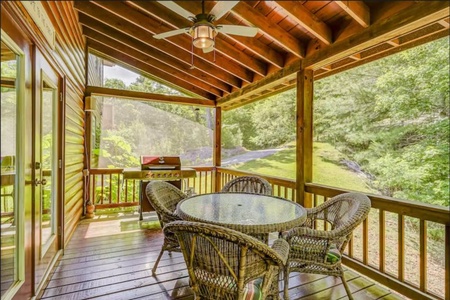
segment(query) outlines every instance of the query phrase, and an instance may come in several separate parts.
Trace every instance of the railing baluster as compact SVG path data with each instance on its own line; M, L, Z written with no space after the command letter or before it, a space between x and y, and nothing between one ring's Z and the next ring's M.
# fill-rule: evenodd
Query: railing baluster
M111 204L112 202L112 190L113 192L112 185L112 174L109 174L109 191L108 189L109 193L108 197L109 203L107 204Z
M353 258L354 254L353 253L353 231L351 234L351 239L349 240L348 247L348 255L349 257Z
M445 268L445 272L444 279L447 284L445 284L445 298L446 300L450 300L450 284L448 284L450 281L450 230L450 224L445 225L445 238L444 236L445 241L445 245L447 245L445 248L445 260L444 264Z
M314 207L317 207L318 205L318 195L314 194L313 197L313 203ZM317 220L314 220L314 228L317 229L318 224Z
M95 204L95 195L96 197L95 184L96 178L95 174L91 174L91 179L90 179L92 182L91 188L92 190L90 194L92 204Z
M379 211L379 269L381 272L385 272L385 249L386 245L385 242L386 238L385 231L385 211L381 209Z
M101 191L100 196L101 194L100 200L100 204L103 204L104 196L104 176L102 173L101 178Z
M124 180L125 189L124 194L125 192L125 201L123 202L127 203L128 201L128 185L129 181L128 180Z
M121 195L120 197L121 183L120 174L117 174L117 191L116 202L117 204L120 203Z
M427 271L426 273L427 265L427 225L426 221L421 219L420 222L420 230L419 228L420 236L420 290L425 291L426 291L427 287Z
M404 266L405 254L404 256L405 248L404 250L405 242L405 216L400 214L398 216L398 279L402 282L404 282Z
M363 232L362 236L363 248L363 263L366 265L368 265L368 238L369 234L368 229L368 223L369 215L363 222Z

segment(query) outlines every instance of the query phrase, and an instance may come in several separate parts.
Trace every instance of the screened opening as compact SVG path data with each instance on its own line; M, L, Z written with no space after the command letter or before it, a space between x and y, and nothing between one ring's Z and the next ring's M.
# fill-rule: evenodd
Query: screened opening
M93 123L95 130L93 135L91 168L119 168L140 167L140 155L167 156L180 156L183 166L203 166L212 165L213 115L213 109L181 105L152 102L144 102L135 100L107 97L96 97L100 113Z

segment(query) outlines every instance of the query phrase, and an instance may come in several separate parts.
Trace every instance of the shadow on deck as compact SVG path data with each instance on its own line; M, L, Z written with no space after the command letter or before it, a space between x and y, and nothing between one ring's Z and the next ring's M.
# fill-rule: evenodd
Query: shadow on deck
M184 261L181 253L174 253L170 256L165 252L157 270L157 276L152 277L151 269L159 253L163 240L162 232L157 221L156 215L152 212L144 216L144 222L138 222L138 214L129 213L120 215L102 215L90 220L82 220L78 226L67 247L63 256L55 268L45 289L37 299L54 299L75 300L95 298L112 300L121 299L194 299L188 284L188 276ZM339 278L318 275L291 273L289 294L291 299L347 299L345 290ZM404 299L351 270L346 270L346 278L355 299ZM282 287L280 282L280 292Z

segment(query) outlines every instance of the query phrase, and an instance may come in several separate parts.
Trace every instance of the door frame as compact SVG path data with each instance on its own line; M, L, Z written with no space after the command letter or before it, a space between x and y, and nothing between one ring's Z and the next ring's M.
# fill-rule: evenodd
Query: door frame
M15 282L4 295L5 299L12 298L20 289L24 284L26 280L25 267L26 269L26 261L25 220L25 209L26 205L25 200L25 159L19 159L25 157L26 133L26 122L25 118L26 100L26 87L25 83L26 79L25 66L27 64L25 50L15 42L17 41L1 28L1 39L16 55L17 60L16 71L16 81L15 86L17 99L16 142L16 171L14 193L15 204L14 217L17 225L17 234L16 244L17 250L15 260L15 271L17 271L15 278Z
M41 235L40 202L39 193L41 186L36 187L35 182L41 179L35 167L36 162L40 161L40 157L36 157L36 147L41 144L37 139L42 137L37 135L37 128L33 129L31 146L32 148L32 240L32 254L33 284L32 282L33 295L38 295L41 291L45 283L57 261L63 253L64 242L63 238L64 224L63 220L65 204L63 186L63 157L64 153L63 149L64 137L63 109L64 103L63 98L64 78L58 70L37 46L33 46L33 62L32 75L33 81L32 114L32 120L33 128L41 125L40 117L36 114L41 113L41 109L43 86L43 79L52 80L51 76L44 70L50 70L56 78L57 82L51 82L57 86L57 104L56 111L57 164L57 175L54 181L56 185L56 191L55 195L56 205L55 216L56 220L55 253L51 257L47 257L48 262L41 261L47 253L41 253ZM45 267L45 270L40 278L37 278L37 266Z

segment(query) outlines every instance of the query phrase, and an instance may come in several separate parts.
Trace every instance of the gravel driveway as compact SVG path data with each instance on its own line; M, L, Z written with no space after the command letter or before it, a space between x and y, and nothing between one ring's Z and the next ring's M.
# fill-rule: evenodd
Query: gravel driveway
M222 166L225 167L236 164L251 161L256 159L265 157L276 153L281 150L282 150L282 148L279 148L275 149L268 149L252 151L249 151L245 153L222 160Z

